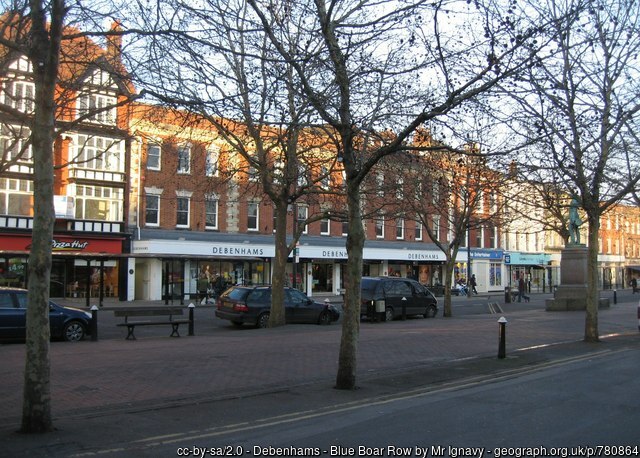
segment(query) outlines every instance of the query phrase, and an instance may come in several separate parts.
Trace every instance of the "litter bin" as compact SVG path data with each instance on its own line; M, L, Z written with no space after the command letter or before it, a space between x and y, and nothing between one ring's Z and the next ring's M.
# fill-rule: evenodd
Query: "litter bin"
M506 288L505 286L505 303L510 303L512 302L511 293L511 288L507 286Z

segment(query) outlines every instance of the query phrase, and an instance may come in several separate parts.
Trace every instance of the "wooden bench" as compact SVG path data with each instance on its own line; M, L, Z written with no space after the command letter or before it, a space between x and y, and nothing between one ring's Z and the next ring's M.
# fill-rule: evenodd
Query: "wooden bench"
M178 330L180 324L190 324L190 319L175 319L174 316L182 316L184 312L184 308L172 307L163 307L159 308L147 307L139 307L135 308L123 308L114 310L114 317L124 317L124 322L116 324L118 326L127 327L128 333L125 340L136 340L134 332L136 326L163 325L169 325L173 328L170 337L180 337ZM128 319L131 317L159 317L157 316L168 317L166 320L140 320L132 321Z

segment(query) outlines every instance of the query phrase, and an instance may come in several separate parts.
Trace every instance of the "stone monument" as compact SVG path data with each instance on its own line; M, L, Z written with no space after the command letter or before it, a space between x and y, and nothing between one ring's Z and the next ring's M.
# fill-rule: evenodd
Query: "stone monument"
M585 244L580 243L580 233L579 228L583 223L578 214L578 203L575 197L572 201L569 213L569 225L570 241L561 253L560 277L561 281L554 293L554 299L546 299L546 311L563 311L586 310L588 267L588 250ZM598 307L609 307L609 299L601 299Z

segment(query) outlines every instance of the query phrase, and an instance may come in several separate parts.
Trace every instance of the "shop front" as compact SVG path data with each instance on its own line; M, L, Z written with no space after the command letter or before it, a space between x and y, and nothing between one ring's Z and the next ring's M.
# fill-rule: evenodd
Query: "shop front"
M250 242L238 242L239 238L219 237L215 240L203 240L200 233L190 240L179 240L188 236L176 237L174 232L173 239L161 239L135 240L132 244L132 251L135 257L135 299L174 301L197 300L202 301L204 296L213 297L231 285L241 284L246 285L271 283L271 260L275 254L275 248L266 238Z
M124 237L103 238L54 234L52 245L52 262L50 286L50 296L62 298L97 298L107 296L119 297L123 281L124 283L121 267ZM27 234L0 235L0 240L3 250L0 254L0 285L26 288L28 284L28 258L31 245L31 236Z
M502 291L504 288L504 251L496 249L470 249L472 268L472 274L476 274L476 282L478 291L483 292Z
M505 254L505 263L508 271L509 279L508 287L517 288L520 277L524 278L528 292L551 292L553 287L551 280L552 276L551 255L543 253L532 253L510 252Z

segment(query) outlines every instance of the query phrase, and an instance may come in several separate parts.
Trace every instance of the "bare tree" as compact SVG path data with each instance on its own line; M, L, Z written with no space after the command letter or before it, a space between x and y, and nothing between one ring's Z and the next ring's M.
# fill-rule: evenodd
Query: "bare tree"
M504 87L518 106L507 115L512 119L511 125L522 133L528 131L522 126L532 126L536 136L524 139L528 143L539 141L538 151L543 153L534 163L537 169L553 170L561 180L560 185L568 195L577 199L586 215L588 224L588 283L585 328L585 341L598 341L598 289L597 261L600 218L605 211L636 188L640 177L638 140L637 136L640 86L636 77L639 69L637 57L640 46L639 24L640 12L637 1L618 0L609 2L549 2L530 4L529 9L554 20L557 28L536 65L532 66L526 78L517 85Z
M336 161L335 148L325 126L315 123L309 101L301 95L300 80L290 64L279 57L276 50L263 33L261 24L246 3L209 0L196 6L189 2L166 2L153 13L155 20L139 24L140 29L155 35L145 45L145 55L163 54L161 59L130 63L139 69L137 76L146 93L162 102L191 112L210 124L229 147L229 151L242 159L227 169L245 196L261 200L266 196L273 207L275 226L275 256L272 268L272 301L269 326L285 325L284 300L285 272L288 257L307 224L328 216L332 208L323 183L335 173ZM289 3L271 4L270 26L279 28L283 38L291 48L303 47L305 36L288 14ZM298 203L306 204L315 211L304 218L297 218L297 224L292 230L292 237L288 238L287 216L291 211L297 215ZM145 4L134 4L138 9L148 15ZM168 32L158 34L159 29Z
M0 19L1 70L3 78L0 112L2 127L2 156L0 170L33 183L33 208L17 208L23 216L33 216L32 240L28 262L28 303L26 321L26 358L24 380L24 396L21 431L28 433L46 432L53 429L51 408L49 346L49 289L52 260L51 243L55 221L54 202L54 150L62 132L76 129L83 122L99 113L117 109L119 101L107 106L82 108L76 116L76 103L80 104L80 89L89 64L114 74L122 70L119 65L113 65L115 56L107 56L106 52L77 28L70 25L71 21L87 24L80 5L69 8L63 0L40 1L32 0L4 3L5 10ZM99 35L104 37L117 32L100 30ZM95 11L88 14L95 20Z

